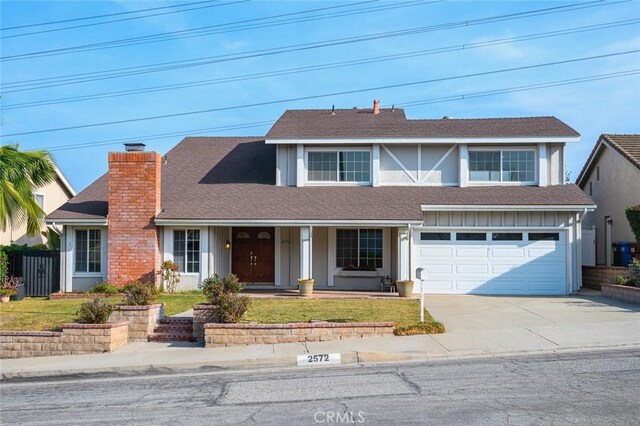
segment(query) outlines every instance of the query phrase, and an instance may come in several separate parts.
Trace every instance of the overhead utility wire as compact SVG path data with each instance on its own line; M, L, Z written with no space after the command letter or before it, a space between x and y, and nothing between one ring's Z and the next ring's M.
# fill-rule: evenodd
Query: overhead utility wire
M400 36L474 25L484 24L545 14L565 12L567 10L549 10L557 8L548 8L539 10L529 11L520 13L516 16L505 17L505 15L475 19L473 23L466 21L435 25L388 32L308 43L242 52L243 53L220 55L183 60L91 72L10 82L3 84L4 89L14 89L37 85L39 86L34 88L51 87L59 85L51 83L77 83L109 79L190 67L238 60L313 49ZM597 4L589 7L602 6L606 4ZM4 93L10 92L3 89Z
M41 26L53 25L63 23L94 19L104 18L114 16L119 16L140 13L150 11L161 10L201 4L214 3L221 0L208 0L202 1L185 3L144 9L106 14L81 17L62 20L28 24L0 28L0 31L12 30L17 29ZM143 17L152 16L156 16L154 15L147 15Z
M552 81L536 84L499 89L437 98L424 99L415 101L410 101L387 105L384 107L396 106L409 108L420 105L438 103L476 98L516 92L542 89L552 87L558 87L565 86L587 82L630 76L640 74L640 68L618 72L586 76L569 79ZM58 151L62 150L79 149L118 144L123 142L132 141L142 141L163 139L178 136L183 137L188 134L193 134L200 132L222 130L230 130L271 125L275 122L274 120L262 121L264 122L239 123L234 125L214 128L194 129L164 133L122 138L80 143L38 148L41 150Z
M632 19L587 26L577 27L500 39L490 40L475 43L455 45L437 48L373 57L293 68L210 79L166 85L154 86L128 90L105 92L89 95L83 95L53 99L49 99L4 105L2 109L7 110L68 103L157 92L162 91L183 89L257 79L278 76L296 74L381 62L424 56L441 53L479 48L511 43L580 33L640 23L640 18Z
M234 22L172 32L161 33L116 40L67 47L0 57L1 61L9 61L30 59L100 50L110 48L116 48L189 38L262 28L266 28L334 18L390 10L440 2L444 0L413 0L407 2L365 7L346 11L332 12L309 17L286 18L260 24L248 24L238 25ZM285 14L253 19L239 22L245 22L269 20L279 17L307 14L329 10L354 6L379 1L377 0L369 0L358 3L345 4ZM223 28L216 30L202 30L202 28L213 28L215 27Z
M31 131L14 133L2 135L0 137L7 137L34 134L55 132L87 128L108 126L110 125L145 121L179 117L213 112L233 110L291 102L357 93L403 87L415 86L430 83L510 72L551 66L626 55L640 52L640 49L627 51L618 52L551 62L540 64L522 66L496 70L446 77L403 83L358 89L322 94L305 96L293 98L259 102L247 104L229 106L152 116L80 125L56 128L35 130Z

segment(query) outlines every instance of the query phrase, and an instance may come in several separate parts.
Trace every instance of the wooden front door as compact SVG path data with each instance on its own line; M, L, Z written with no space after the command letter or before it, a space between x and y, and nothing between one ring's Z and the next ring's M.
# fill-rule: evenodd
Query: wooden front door
M232 272L238 276L239 280L248 284L269 283L274 283L275 228L254 227L238 228L233 227L232 231L233 235L232 242Z

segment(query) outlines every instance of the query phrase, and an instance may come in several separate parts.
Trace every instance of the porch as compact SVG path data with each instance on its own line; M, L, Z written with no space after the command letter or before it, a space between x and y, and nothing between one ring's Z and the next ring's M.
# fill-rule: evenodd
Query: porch
M165 226L161 229L163 260L172 260L180 266L181 274L179 290L194 290L205 279L213 274L224 275L235 273L255 297L288 297L297 292L298 278L311 278L315 279L314 288L322 298L370 298L376 292L389 291L389 285L399 279L409 279L409 234L406 222L403 227L384 224L289 226L275 226L243 225L189 227ZM323 290L338 290L334 294ZM392 296L392 292L382 297Z

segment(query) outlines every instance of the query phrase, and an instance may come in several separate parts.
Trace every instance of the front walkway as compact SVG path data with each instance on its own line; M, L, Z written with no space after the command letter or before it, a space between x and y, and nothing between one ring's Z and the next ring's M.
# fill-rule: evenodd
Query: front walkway
M205 367L220 368L295 367L297 355L341 352L343 364L410 361L475 356L501 356L519 353L538 353L605 348L640 348L640 306L616 301L597 294L564 297L432 296L427 299L427 307L434 317L445 324L447 332L443 334L287 344L242 346L206 349L199 344L181 343L168 344L152 343L138 343L128 344L114 353L2 360L0 370L3 378L47 376L100 372L172 371Z
M314 289L312 298L319 299L396 299L400 297L397 292L362 291L329 290L319 289ZM279 289L281 288L265 289L257 289L245 288L242 293L253 298L299 298L299 291L295 288ZM416 299L420 295L414 295Z

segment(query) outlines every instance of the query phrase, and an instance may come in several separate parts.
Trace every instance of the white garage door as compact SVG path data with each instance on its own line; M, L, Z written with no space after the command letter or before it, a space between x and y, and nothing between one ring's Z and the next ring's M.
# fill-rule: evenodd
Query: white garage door
M567 294L566 245L564 231L515 231L483 232L462 230L450 232L418 231L414 233L413 261L414 269L418 267L425 268L428 273L428 278L425 282L425 292L430 293L453 294L533 294Z

